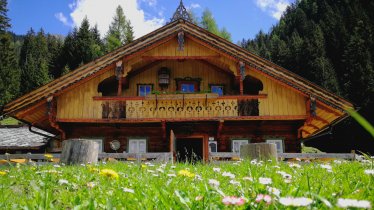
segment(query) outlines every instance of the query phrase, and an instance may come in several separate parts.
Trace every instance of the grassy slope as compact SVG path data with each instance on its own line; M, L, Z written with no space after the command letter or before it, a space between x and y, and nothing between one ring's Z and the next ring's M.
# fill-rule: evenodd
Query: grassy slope
M267 177L272 179L270 186L277 188L281 191L280 197L292 196L297 197L305 196L314 200L312 206L316 209L324 209L328 208L320 199L325 199L335 206L338 198L366 199L374 205L374 176L363 172L373 165L364 165L358 162L332 163L332 173L317 163L302 164L300 168L292 167L286 163L280 163L266 162L259 165L245 161L240 163L226 163L219 165L188 165L184 164L168 165L142 166L129 163L115 163L101 164L97 166L69 166L55 167L51 165L38 167L32 166L24 166L9 168L9 172L0 177L0 209L19 208L27 207L31 209L40 208L56 208L69 209L75 207L86 209L111 208L115 207L129 209L221 209L226 207L222 202L223 195L236 196L244 196L247 200L246 204L237 208L242 209L248 208L255 209L269 208L274 209L288 209L277 201L277 196L272 195L273 202L269 205L262 202L256 203L255 199L258 194L270 194L266 189L266 185L258 183L259 177ZM120 174L117 180L100 175L98 171L105 168L112 169ZM193 177L178 176L178 170L187 169L198 176ZM277 171L284 171L292 176L292 182L287 184ZM223 172L230 172L236 176L232 179L241 183L237 185L230 183L231 178L223 176ZM209 185L209 179L217 179L221 185L217 188ZM124 188L134 189L134 193L125 192ZM61 179L67 180L68 184L58 184ZM252 177L254 181L244 180L243 177ZM213 171L213 167L221 168L220 172ZM170 177L166 174L176 174L176 177ZM202 200L196 200L196 196L202 196ZM94 187L89 187L90 183L94 183ZM8 169L3 167L0 171Z
M10 118L6 118L0 121L0 125L18 125L19 121L16 120L16 119L9 117Z

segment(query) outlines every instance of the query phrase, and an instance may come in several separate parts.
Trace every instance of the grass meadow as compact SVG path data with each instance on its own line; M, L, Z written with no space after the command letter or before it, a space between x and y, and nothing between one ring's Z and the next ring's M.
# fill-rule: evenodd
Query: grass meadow
M89 165L64 166L51 163L43 166L21 165L7 165L0 167L0 209L341 209L354 208L371 209L374 202L374 182L373 159L367 159L363 162L357 162L335 161L328 163L305 162L301 161L291 162L259 161L254 160L250 161L225 162L218 164L164 164L120 162L112 162Z

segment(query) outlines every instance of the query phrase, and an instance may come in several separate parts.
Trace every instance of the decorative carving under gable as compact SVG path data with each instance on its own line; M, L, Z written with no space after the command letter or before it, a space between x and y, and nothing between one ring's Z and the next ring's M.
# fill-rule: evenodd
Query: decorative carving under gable
M240 61L239 64L241 78L242 82L245 78L245 63L242 61Z
M315 117L317 116L316 109L317 111L316 101L315 97L311 96L310 97L310 115L311 117Z
M122 65L122 60L121 60L117 62L116 65L115 73L117 81L118 80L120 80L122 76L122 68L123 70Z
M182 31L178 33L178 49L179 51L183 51L184 49L184 32Z
M179 5L174 14L173 13L173 18L172 16L171 21L174 21L179 19L183 19L187 21L192 22L192 17L191 19L190 15L183 4L183 1L181 0Z

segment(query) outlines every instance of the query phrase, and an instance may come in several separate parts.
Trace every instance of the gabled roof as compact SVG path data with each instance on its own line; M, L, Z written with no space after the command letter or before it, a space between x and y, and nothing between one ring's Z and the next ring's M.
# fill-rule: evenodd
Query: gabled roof
M136 54L152 47L156 45L167 41L176 36L178 32L183 31L186 36L210 48L215 49L235 60L244 62L248 66L250 66L275 79L308 96L313 96L318 101L344 112L345 108L353 108L352 104L346 100L333 94L313 83L273 63L250 52L220 37L213 34L202 28L182 19L178 19L138 39L131 43L121 47L87 64L82 66L66 75L59 78L19 98L7 104L4 108L4 112L9 115L13 115L21 110L47 100L47 98L61 94L62 92L80 81L98 73L102 70L110 66L114 67L114 63L121 59L128 59L132 57Z
M43 146L47 143L48 139L42 136L30 132L27 127L21 127L15 128L11 127L13 128L0 128L0 149L22 149L37 148ZM38 129L35 129L35 131L48 135L52 135L48 133Z

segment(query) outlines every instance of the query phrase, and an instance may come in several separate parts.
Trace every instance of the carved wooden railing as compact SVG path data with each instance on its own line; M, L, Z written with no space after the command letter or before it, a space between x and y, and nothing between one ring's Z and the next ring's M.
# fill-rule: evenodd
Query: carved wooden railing
M201 118L224 117L255 116L259 116L259 102L255 96L222 96L220 97L216 94L176 94L172 95L152 95L144 97L138 97L124 98L126 97L108 98L103 97L100 99L95 97L95 100L102 100L102 119L126 119L177 118Z

